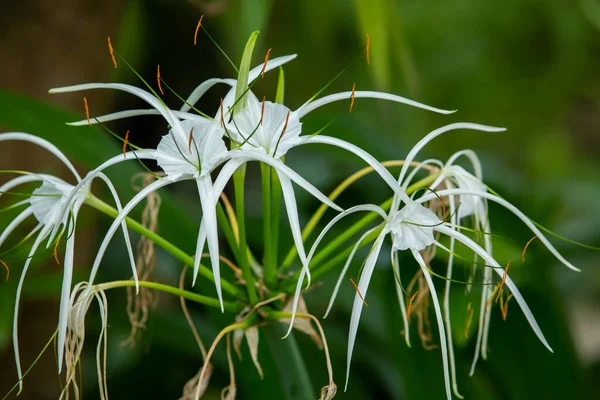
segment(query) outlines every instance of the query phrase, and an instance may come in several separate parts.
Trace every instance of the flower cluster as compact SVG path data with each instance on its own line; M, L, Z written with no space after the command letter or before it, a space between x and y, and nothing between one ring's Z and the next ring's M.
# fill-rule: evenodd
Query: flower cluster
M93 298L99 301L103 325L97 356L101 397L105 398L107 389L103 371L102 342L106 347L107 303L103 290L132 284L93 284L110 241L119 228L123 229L134 279L133 285L165 290L164 285L137 281L136 265L127 230L128 214L149 195L168 185L184 181L195 181L202 214L193 261L193 284L202 268L201 258L207 246L212 271L204 271L214 281L217 299L188 294L180 288L178 295L241 313L243 318L223 331L218 338L233 331L245 332L255 358L258 340L250 340L259 321L287 320L290 331L301 326L296 319L301 318L318 323L305 309L301 295L302 289L311 285L312 260L329 230L345 217L359 212L374 213L382 219L378 225L365 231L352 247L333 292L326 315L330 311L342 281L358 249L372 243L360 274L353 303L348 342L346 387L360 318L376 263L388 236L391 244L390 257L402 315L406 342L410 343L409 323L412 300L405 291L400 278L399 252L409 252L420 268L420 276L425 279L436 317L448 398L460 395L456 384L449 300L456 241L471 250L484 264L473 262L472 285L477 274L481 276L482 291L474 368L480 354L485 359L490 321L490 299L504 288L510 291L540 341L551 349L527 304L507 271L493 255L487 202L498 203L523 221L556 258L572 270L578 270L561 256L536 226L514 206L489 190L482 178L482 169L476 154L470 150L458 151L445 164L437 160L415 161L421 150L438 136L460 129L499 133L505 129L470 123L452 123L428 133L406 154L398 177L394 177L384 165L366 151L342 139L324 135L322 131L305 135L302 122L313 111L332 102L368 98L386 100L444 114L453 112L425 105L393 94L354 90L311 99L294 111L277 98L275 102L259 99L252 91L254 83L267 72L281 66L297 57L293 55L266 60L253 69L248 68L255 34L246 49L237 79L210 79L202 83L187 97L179 110L170 109L155 92L117 83L91 83L52 89L51 94L100 89L113 89L133 94L147 103L151 109L123 111L75 122L71 125L98 124L124 118L149 115L161 115L169 128L155 149L134 149L109 159L82 178L63 154L52 143L24 133L1 133L0 141L23 140L42 146L58 157L72 172L76 181L72 184L50 175L23 173L0 187L0 194L27 182L42 182L29 198L13 206L26 208L0 233L0 245L24 220L33 215L39 223L28 236L37 235L23 270L18 288L14 322L14 344L19 376L22 380L17 333L19 298L29 263L40 245L46 240L48 246L67 236L58 328L58 368L67 365L67 391L83 345L85 316ZM253 259L254 269L250 268L243 227L239 224L234 250L247 291L239 297L247 306L243 311L224 299L223 290L233 295L241 290L221 278L220 265L222 261L218 233L219 219L217 207L224 189L233 176L236 192L237 216L243 215L243 191L245 164L256 161L273 173L270 183L277 181L285 204L289 227L300 264L294 291L277 293L278 286L267 283L267 267ZM344 210L284 162L284 157L295 148L307 144L324 144L347 151L362 159L389 187L392 198L386 207L362 203ZM84 202L104 212L109 207L91 194L92 181L98 178L107 184L115 200L114 220L101 243L87 281L73 285L72 276L77 215ZM126 160L155 160L164 173L122 206L114 187L102 171ZM325 227L307 252L298 213L293 183L338 213ZM449 253L443 300L438 295L429 263L436 249ZM208 90L219 83L231 88L218 105L208 113L196 112L195 105ZM207 385L203 380L212 348L195 383L199 389L186 391L200 397ZM333 398L336 387L330 375L330 383L322 392L322 398ZM472 163L473 174L457 164L458 158L465 158ZM471 228L483 235L478 243L463 231ZM288 294L290 299L285 308L277 308L275 301ZM416 180L425 169L432 173L427 179ZM309 322L301 329L315 332ZM234 384L226 396L235 396ZM262 307L268 307L260 316L255 312ZM275 274L276 281L290 277ZM494 285L494 272L500 284Z

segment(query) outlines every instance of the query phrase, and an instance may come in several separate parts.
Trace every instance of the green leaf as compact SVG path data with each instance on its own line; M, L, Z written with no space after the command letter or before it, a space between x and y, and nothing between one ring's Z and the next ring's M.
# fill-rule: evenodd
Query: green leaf
M242 56L236 88L235 94L236 102L234 106L233 114L234 116L246 106L247 102L247 94L246 92L248 84L248 76L251 65L253 51L259 32L260 31L254 31L248 40Z
M279 72L277 85L276 92L275 102L280 104L284 104L285 90L285 79L283 67L279 67Z

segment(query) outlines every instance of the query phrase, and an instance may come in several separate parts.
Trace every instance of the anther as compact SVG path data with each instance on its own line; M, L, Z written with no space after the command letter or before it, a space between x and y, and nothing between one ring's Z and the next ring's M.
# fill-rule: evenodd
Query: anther
M349 112L353 112L352 111L354 105L355 99L355 83L353 83L352 91L351 96L351 102L349 110Z
M525 255L526 251L531 243L531 242L537 238L537 236L533 236L526 244L521 255L523 264L525 261Z
M407 309L406 320L407 318L407 324L410 320L410 316L411 316L413 302L419 292L420 291L416 291L410 299L409 302Z
M221 97L220 102L220 124L222 128L224 125L224 119L223 104L223 100Z
M512 292L507 298L503 305L500 308L503 320L506 321L508 309L508 304L511 299L512 299L513 295Z
M367 62L370 66L370 56L369 58L370 39L369 34L366 34L366 56Z
M58 265L60 265L60 262L58 256L58 246L60 242L62 236L62 232L58 237L56 241L56 242L53 253L55 260Z
M197 43L197 36L200 28L201 28L203 17L203 15L202 15L199 20L195 31L194 38L194 45L198 44Z
M110 37L108 37L108 46L111 57L115 68L117 68L117 62L114 54L114 50L112 45Z
M360 292L357 285L352 278L350 278L350 282L351 282L360 298L363 302L366 307L368 307L368 305L366 301Z
M0 263L3 265L7 272L5 281L8 281L9 280L10 272L8 265L4 262L5 261L0 260Z
M160 65L157 65L157 82L159 90L162 95L164 95L164 92L161 85Z
M128 130L127 129L123 143L122 151L123 153L125 159L126 157L126 155L127 147L129 143L129 135L130 131Z
M261 71L261 78L264 79L264 76L269 58L271 50L271 48L269 48L265 56L265 58L262 70Z
M262 125L264 116L265 108L265 104L266 96L263 97L262 105L261 116L259 124Z
M88 106L87 98L84 95L83 100L85 109L86 117L87 121L90 126L92 125L90 119L89 107Z
M188 150L191 154L191 147L193 139L193 127L192 127L189 134Z
M505 283L508 275L507 274L511 261L512 260L509 260L505 268L502 280L501 281L498 285L498 296L496 297L496 301L497 303L502 294L502 290Z

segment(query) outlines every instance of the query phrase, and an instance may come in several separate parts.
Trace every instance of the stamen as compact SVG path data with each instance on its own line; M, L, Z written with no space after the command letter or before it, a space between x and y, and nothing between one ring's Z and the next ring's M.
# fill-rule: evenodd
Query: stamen
M162 95L164 95L164 92L161 85L160 65L157 65L157 82L159 90Z
M355 99L355 83L353 83L352 91L351 96L351 102L350 106L349 111L351 114L354 105Z
M199 30L201 27L202 22L203 18L203 15L202 15L199 20L195 31L194 38L194 45L198 44L197 43L197 37Z
M501 298L502 294L503 287L505 283L507 278L507 274L511 261L512 260L509 260L505 268L502 280L501 281L498 285L497 287L498 289L498 294L495 301L498 302L499 298Z
M407 318L407 323L409 323L412 310L412 308L413 302L417 295L418 295L419 291L417 290L410 299L409 302L407 309L406 320Z
M273 156L275 156L280 142L284 135L286 131L290 115L291 111L289 109L288 111L283 129L281 134L276 144L275 151L274 149Z
M111 42L110 35L108 38L108 46L111 57L115 68L117 68L117 62L114 54L114 50Z
M367 62L370 66L369 48L370 50L370 39L369 34L366 34L366 56Z
M129 144L129 135L130 131L128 130L127 129L123 143L122 151L124 156L125 158L126 156L127 145Z
M465 339L468 339L468 335L474 312L474 310L471 304L471 302L469 302L467 308L467 315L466 324L464 332L464 335Z
M5 281L8 281L9 280L10 272L8 265L4 262L5 261L0 260L0 263L3 265L7 272Z
M62 232L58 237L56 241L56 242L53 253L55 260L58 265L60 265L60 261L59 260L57 250L58 252L58 246L60 243L61 238L62 236Z
M357 285L352 278L350 278L350 282L351 282L360 298L363 302L366 307L368 307L368 304L360 292Z
M191 146L193 139L193 127L192 127L189 134L188 150L191 154Z
M503 320L506 321L508 309L508 305L509 301L513 298L513 294L511 293L507 298L503 305L500 308Z
M223 100L221 97L220 102L220 124L222 128L224 125L224 121L223 104Z
M525 254L527 249L531 243L531 242L537 238L537 236L533 236L526 244L521 255L523 264L525 261Z
M83 100L85 109L86 117L87 121L90 126L92 125L90 119L89 107L88 106L87 98L84 95Z
M264 76L267 65L268 59L269 61L269 57L271 50L271 48L269 48L265 56L265 58L262 70L261 71L261 79L264 79Z
M265 104L266 96L263 97L262 105L261 116L260 120L259 125L262 125L263 121L264 114L265 108Z

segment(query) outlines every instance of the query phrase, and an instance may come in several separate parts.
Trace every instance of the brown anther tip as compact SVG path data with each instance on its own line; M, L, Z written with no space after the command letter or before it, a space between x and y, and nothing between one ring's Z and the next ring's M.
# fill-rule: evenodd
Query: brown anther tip
M355 101L355 88L356 86L354 82L353 84L351 96L351 102L350 106L349 111L351 114Z
M162 96L163 94L164 96L164 92L161 83L160 65L157 65L157 83L159 90Z
M531 243L533 243L531 242L537 238L538 237L534 235L526 244L523 250L521 256L523 264L525 261L525 255L526 251Z
M129 137L130 131L128 130L127 129L123 143L122 150L125 159L126 156L126 153L127 147L129 143Z
M370 66L370 55L369 51L370 45L370 37L368 33L366 35L366 56L367 62Z
M263 67L261 71L261 79L264 79L264 75L266 70L268 60L269 60L270 53L272 49L270 48L269 48L265 56Z
M357 285L353 279L351 278L350 277L350 282L351 282L360 298L363 302L366 307L368 307L368 304L360 292Z
M287 129L288 124L291 111L292 110L288 110L288 114L287 112L285 123L283 128L282 133L280 137L282 138L284 135Z
M264 116L265 108L265 106L266 96L264 96L262 101L262 105L261 116L259 124L262 125Z
M59 264L60 266L60 262L59 260L57 250L58 252L58 246L60 242L62 236L62 232L58 237L58 238L55 245L53 253L55 260L58 266Z
M198 44L197 43L197 37L199 30L200 29L202 25L202 21L204 16L202 14L201 16L197 24L197 25L194 36L194 45Z
M90 126L92 125L91 123L89 109L87 99L84 95L83 100L85 109L86 117L87 121Z
M419 292L420 291L416 291L410 299L409 302L407 309L406 320L407 318L407 324L410 320L413 302Z
M188 151L191 152L191 147L193 139L193 130L194 128L192 127L189 134Z
M4 267L5 268L7 273L6 276L5 281L8 281L9 279L10 274L10 270L8 266L4 261L0 260L0 262Z
M224 125L224 119L223 104L223 100L221 97L220 102L220 124L222 128Z
M114 50L111 42L110 35L108 38L108 46L111 57L115 68L117 68L117 62L114 54Z

